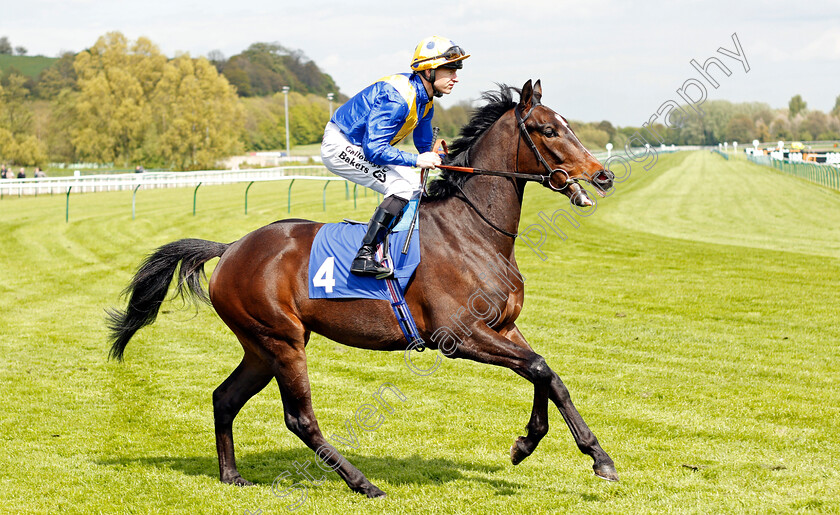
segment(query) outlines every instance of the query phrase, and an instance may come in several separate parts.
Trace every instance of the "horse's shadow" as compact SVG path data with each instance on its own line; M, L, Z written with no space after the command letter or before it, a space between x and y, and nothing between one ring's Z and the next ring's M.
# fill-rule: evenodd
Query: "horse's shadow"
M409 457L375 456L343 451L346 459L358 468L374 483L422 485L432 485L464 480L487 485L494 489L496 495L512 495L524 485L494 478L487 476L503 469L503 466L490 466L472 462L439 458L428 459L415 455ZM289 473L282 481L283 489L296 482L306 482L305 475L297 469L309 461L307 472L317 480L324 476L328 482L344 483L336 473L324 473L314 462L315 455L307 449L292 449L257 453L241 453L239 470L242 476L257 485L270 487L278 476ZM97 461L100 465L111 466L141 465L164 469L178 470L187 475L218 478L218 463L215 457L207 456L175 457L154 456L137 458L121 458Z

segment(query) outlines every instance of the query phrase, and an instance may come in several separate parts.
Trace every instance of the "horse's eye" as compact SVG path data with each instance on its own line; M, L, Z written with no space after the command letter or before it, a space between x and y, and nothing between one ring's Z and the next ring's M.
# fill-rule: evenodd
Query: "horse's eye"
M549 137L553 137L557 136L558 133L551 127L546 127L543 132L545 136Z

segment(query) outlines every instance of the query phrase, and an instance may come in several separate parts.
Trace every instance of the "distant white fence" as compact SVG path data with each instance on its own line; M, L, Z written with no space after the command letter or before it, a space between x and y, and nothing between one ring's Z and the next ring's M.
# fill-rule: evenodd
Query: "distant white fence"
M86 175L80 176L15 179L0 179L0 199L10 196L30 196L34 195L80 193L163 188L194 187L200 185L214 185L284 180L305 176L329 178L333 180L343 180L330 173L324 166L314 165L312 166L290 166L259 169L184 172L154 172ZM691 149L695 147L662 147L652 148L660 153ZM608 158L608 152L600 152L593 155L603 162ZM623 148L610 153L614 155L621 155ZM635 152L644 152L645 148L639 148Z

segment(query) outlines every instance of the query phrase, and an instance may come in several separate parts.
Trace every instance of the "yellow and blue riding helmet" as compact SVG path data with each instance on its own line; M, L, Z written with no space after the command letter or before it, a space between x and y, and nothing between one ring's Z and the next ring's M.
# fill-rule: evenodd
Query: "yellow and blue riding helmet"
M444 94L434 88L436 68L463 69L462 61L469 57L462 48L449 39L439 36L432 36L424 39L417 45L410 67L415 72L421 72L425 70L431 70L428 79L432 85L434 97L440 97Z
M470 56L459 46L449 39L439 36L432 36L424 39L419 43L415 49L413 58L410 66L413 71L420 71L428 69L434 70L439 67L458 69L463 67L462 61Z

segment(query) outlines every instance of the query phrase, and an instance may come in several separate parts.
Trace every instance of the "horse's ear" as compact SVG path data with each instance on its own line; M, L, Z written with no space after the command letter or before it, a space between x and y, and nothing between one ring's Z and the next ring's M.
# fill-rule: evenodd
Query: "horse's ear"
M532 99L534 91L530 78L523 86L521 90L519 103L523 110L529 109L532 105Z
M538 79L535 83L533 87L533 95L534 103L538 104L541 103L542 89L540 80Z

